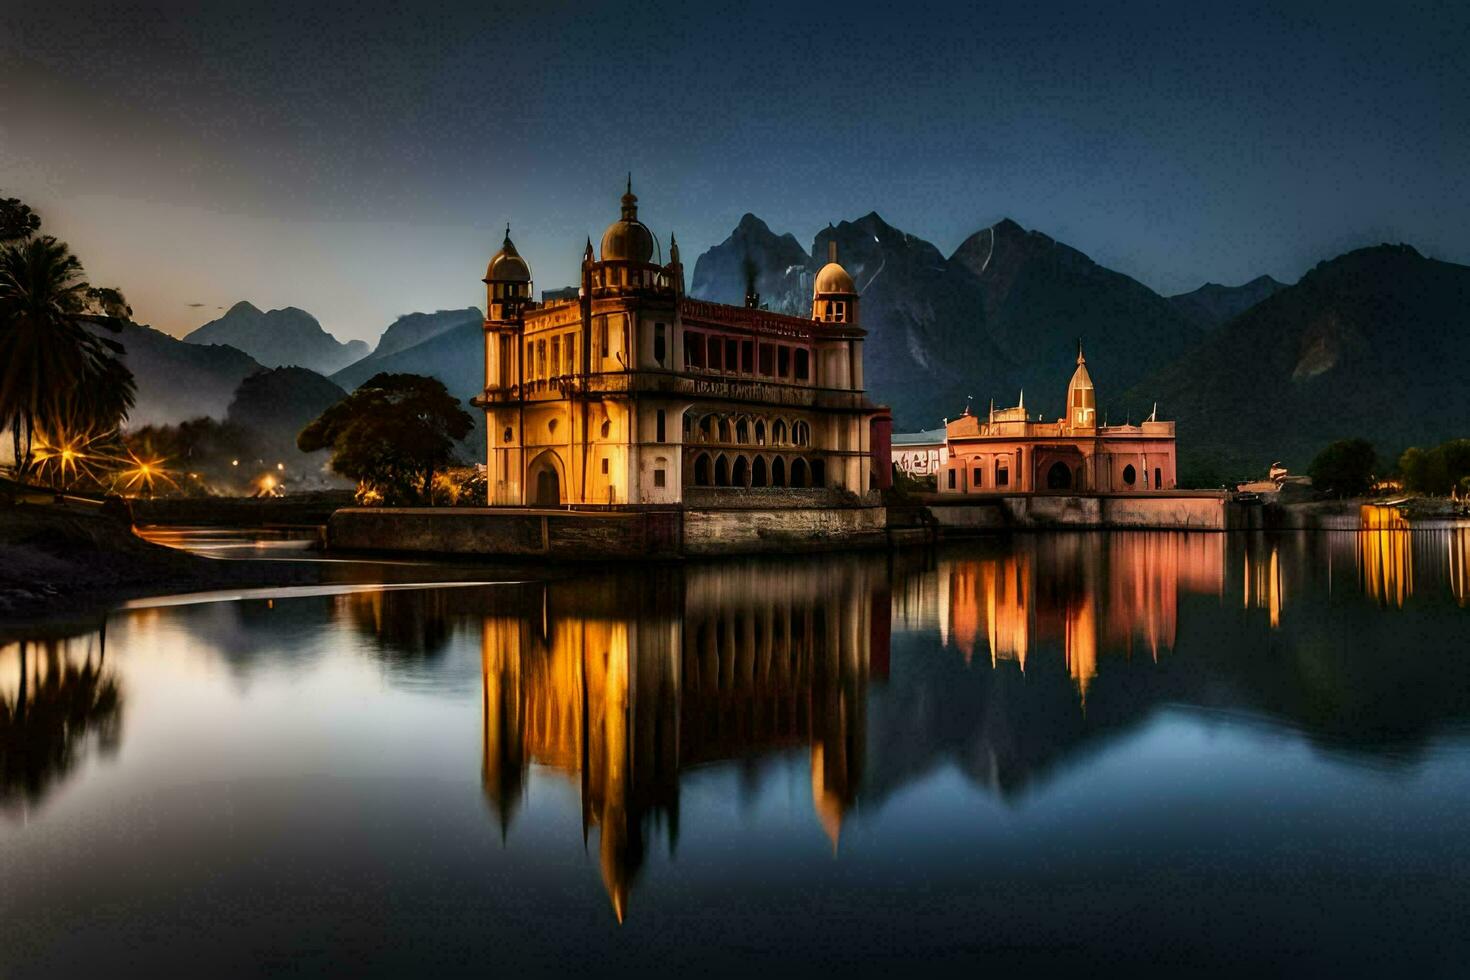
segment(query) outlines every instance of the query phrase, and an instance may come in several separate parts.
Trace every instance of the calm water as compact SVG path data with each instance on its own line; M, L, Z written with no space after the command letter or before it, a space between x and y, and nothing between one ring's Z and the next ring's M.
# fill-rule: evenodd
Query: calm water
M1463 975L1470 950L1470 531L1280 536L1113 533L1017 537L921 554L732 562L541 581L294 594L123 610L64 635L0 647L0 974L315 972L334 966L379 973L662 973L697 964L711 973L829 969L889 974L908 966L1074 968L1092 973L1245 971Z

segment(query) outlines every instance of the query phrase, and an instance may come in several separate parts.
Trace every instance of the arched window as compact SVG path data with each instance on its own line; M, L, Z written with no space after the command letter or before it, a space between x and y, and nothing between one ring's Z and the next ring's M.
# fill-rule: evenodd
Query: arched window
M1125 466L1122 476L1125 485L1132 487L1135 483L1137 478L1137 473L1133 465L1130 464Z
M763 446L766 444L766 425L763 419L757 419L754 424L754 436L756 445Z
M749 443L750 429L750 425L748 419L744 417L740 417L735 424L735 441L740 444L744 445Z
M771 468L771 486L776 487L784 487L787 485L786 478L786 474L784 461L782 457L778 456L774 458Z
M717 429L717 441L723 444L729 444L731 441L731 427L728 418L724 416L720 416L718 420Z
M792 436L794 445L801 446L809 445L810 441L810 427L808 423L804 421L795 421L792 427Z
M683 441L687 443L695 441L695 433L697 426L697 422L691 411L686 411L682 417L682 431Z
M740 455L735 458L734 465L732 469L731 480L732 485L738 487L746 487L750 485L750 468L747 459L744 455Z
M714 469L714 485L718 487L726 487L730 486L730 477L729 462L724 454L720 454L715 460Z
M696 456L693 469L695 486L712 486L711 467L711 461L708 454L701 453Z
M766 487L768 484L767 467L766 460L760 456L756 456L753 461L752 466L751 486L756 487Z
M714 433L715 417L712 415L706 415L700 419L699 428L699 441L707 443L713 441Z
M778 419L773 422L771 429L771 443L778 446L786 444L787 438L787 427L784 420Z
M792 487L805 488L808 484L808 469L805 459L798 457L792 461L790 471L790 484Z

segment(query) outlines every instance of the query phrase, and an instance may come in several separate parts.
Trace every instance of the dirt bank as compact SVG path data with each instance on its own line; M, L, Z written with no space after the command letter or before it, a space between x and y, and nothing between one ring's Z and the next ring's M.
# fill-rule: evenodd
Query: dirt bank
M41 505L0 506L0 623L7 624L104 607L130 598L206 589L318 583L320 567L304 562L209 560L141 540L126 522L73 508Z

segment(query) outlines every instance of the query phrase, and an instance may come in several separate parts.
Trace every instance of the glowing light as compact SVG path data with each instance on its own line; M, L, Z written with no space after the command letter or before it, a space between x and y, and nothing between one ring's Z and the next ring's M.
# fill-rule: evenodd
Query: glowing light
M284 471L285 467L283 462L278 462L276 465L276 469L279 471Z
M120 474L125 489L153 492L160 481L175 489L177 485L168 473L165 460L161 458L142 459L130 451L126 462L130 465Z

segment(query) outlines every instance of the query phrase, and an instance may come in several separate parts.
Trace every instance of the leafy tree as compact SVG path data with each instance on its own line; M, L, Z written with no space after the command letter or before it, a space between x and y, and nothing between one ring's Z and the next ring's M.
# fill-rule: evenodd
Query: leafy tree
M441 382L433 378L410 374L379 373L307 425L298 436L298 448L306 453L331 448L331 468L341 475L357 481L359 500L379 499L387 505L432 501L433 472L455 463L454 443L472 430L472 420Z
M1427 451L1414 446L1407 450L1399 458L1398 467L1406 489L1425 494L1440 495L1464 491L1470 478L1470 440L1457 438Z
M1334 442L1321 451L1309 466L1308 473L1317 489L1333 491L1340 496L1357 496L1367 493L1373 486L1376 467L1376 454L1372 444L1360 438Z
M134 404L136 389L132 374L118 356L125 352L121 344L98 333L96 327L115 332L131 313L120 291L93 287L84 280L81 264L65 244L50 236L34 236L0 245L0 427L10 428L17 471L24 474L31 463L33 444L38 433L56 438L79 432L96 432L116 428Z
M40 217L27 205L15 198L0 198L0 242L18 241L28 238L40 228Z

